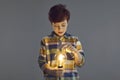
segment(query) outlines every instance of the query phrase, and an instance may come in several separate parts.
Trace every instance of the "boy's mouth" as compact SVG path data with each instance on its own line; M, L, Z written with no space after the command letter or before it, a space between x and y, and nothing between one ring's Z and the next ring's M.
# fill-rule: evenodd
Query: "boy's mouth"
M62 34L64 32L59 32L57 33Z

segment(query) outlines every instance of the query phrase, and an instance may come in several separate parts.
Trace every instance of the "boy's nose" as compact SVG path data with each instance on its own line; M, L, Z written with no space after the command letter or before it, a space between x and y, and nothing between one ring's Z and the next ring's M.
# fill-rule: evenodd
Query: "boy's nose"
M59 26L58 29L62 29L62 26Z

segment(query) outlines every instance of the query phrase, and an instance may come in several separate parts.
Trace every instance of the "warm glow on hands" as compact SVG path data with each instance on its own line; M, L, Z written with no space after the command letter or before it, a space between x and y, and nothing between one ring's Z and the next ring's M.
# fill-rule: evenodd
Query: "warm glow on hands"
M71 53L72 51L67 48L66 47L65 51Z

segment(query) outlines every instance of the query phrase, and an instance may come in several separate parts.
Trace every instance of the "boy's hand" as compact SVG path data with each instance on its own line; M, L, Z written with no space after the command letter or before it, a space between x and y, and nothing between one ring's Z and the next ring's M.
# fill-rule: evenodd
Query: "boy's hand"
M69 43L66 44L62 45L62 47L61 47L63 51L70 53L76 53L77 51L78 50Z
M57 77L61 77L63 74L63 68L59 68L55 67L56 68L48 67L47 67L45 71L45 73L46 73L53 76Z
M74 58L76 66L77 65L79 65L83 62L80 62L84 59L83 58L81 54L80 55L77 49L75 47L68 43L69 44L66 44L62 46L62 50L69 53L72 57L73 58Z

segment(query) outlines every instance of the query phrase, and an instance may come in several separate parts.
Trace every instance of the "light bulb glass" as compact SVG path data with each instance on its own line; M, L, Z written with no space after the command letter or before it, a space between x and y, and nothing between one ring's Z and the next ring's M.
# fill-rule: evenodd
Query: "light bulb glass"
M66 54L64 54L61 52L57 53L55 56L56 63L58 67L59 68L63 68L64 66L65 60L67 59Z

